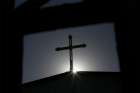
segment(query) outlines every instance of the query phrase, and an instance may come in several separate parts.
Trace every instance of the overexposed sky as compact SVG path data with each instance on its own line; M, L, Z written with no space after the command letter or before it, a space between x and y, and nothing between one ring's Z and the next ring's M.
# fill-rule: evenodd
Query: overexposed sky
M74 60L74 68L75 68L80 71L93 71L114 72L118 72L120 71L118 58L116 49L116 45L114 27L113 23L102 23L104 24L89 25L85 26L61 29L58 29L54 31L48 32L44 32L27 35L24 36L24 46L23 67L23 83L29 82L32 81L51 76L69 71L69 65L70 67L69 60L69 52L68 50L62 51L55 51L56 46L57 47L61 47L69 45L68 44L68 36L70 33L73 37L73 45L81 44L85 43L88 46L84 48L77 48L73 50Z

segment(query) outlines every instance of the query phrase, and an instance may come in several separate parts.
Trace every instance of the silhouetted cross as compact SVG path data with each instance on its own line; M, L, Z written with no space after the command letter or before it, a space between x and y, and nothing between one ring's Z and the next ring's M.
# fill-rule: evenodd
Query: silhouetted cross
M73 69L73 49L75 48L79 48L86 47L86 44L74 45L73 47L72 42L72 36L70 35L68 36L69 40L69 46L64 47L60 47L56 48L56 51L65 50L69 50L70 62L70 70L72 73Z

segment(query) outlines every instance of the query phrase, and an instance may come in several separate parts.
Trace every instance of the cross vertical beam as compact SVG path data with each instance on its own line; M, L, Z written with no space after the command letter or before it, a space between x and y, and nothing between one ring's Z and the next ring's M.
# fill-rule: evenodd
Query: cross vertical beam
M72 37L73 36L69 35L69 50L70 62L70 72L74 71L73 70L73 57L72 44Z
M72 35L70 35L68 36L69 40L69 46L63 47L58 47L54 50L58 51L65 50L69 50L70 62L70 72L73 72L73 49L78 48L86 47L86 44L74 45L73 47L72 42Z

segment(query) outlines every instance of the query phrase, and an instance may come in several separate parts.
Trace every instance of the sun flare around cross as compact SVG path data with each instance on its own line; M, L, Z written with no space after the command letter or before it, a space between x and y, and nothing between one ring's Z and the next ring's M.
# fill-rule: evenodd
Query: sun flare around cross
M74 67L72 72L75 74L77 73L78 69L75 68Z
M72 73L75 74L79 71L81 71L83 69L76 64L73 65L73 69Z

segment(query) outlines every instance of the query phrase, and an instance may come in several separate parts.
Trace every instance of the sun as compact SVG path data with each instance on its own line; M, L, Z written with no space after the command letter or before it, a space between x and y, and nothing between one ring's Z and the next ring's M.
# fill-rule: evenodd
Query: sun
M77 72L77 70L75 69L73 69L73 73L76 74Z
M80 68L78 66L74 66L73 71L72 71L75 75L79 70L80 72Z

